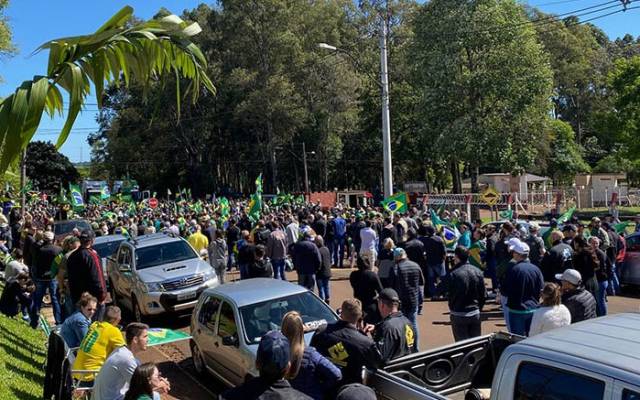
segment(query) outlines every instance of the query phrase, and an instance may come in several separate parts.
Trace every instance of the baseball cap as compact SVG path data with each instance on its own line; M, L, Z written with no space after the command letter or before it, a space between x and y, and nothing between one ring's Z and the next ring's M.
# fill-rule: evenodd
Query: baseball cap
M600 218L596 217L594 217L590 220L593 222L599 222L601 221Z
M53 241L55 236L54 237L54 233L51 231L45 231L43 235L45 240L49 241Z
M576 286L577 286L581 283L582 279L581 275L577 270L573 269L567 269L561 274L556 274L555 277L558 280L562 281L566 281Z
M290 360L290 344L287 338L279 331L271 331L262 336L257 351L256 359L260 366L260 369L275 374L277 374L283 371L287 366Z
M95 234L93 230L89 229L85 229L81 232L80 237L80 239L83 240L90 240L95 238Z
M529 225L529 231L536 231L540 230L540 228L539 224L535 222L531 222Z
M575 226L576 225L570 224L566 224L568 225L564 225L562 229L562 232L571 231L576 232L574 231L578 231L577 230Z
M404 249L399 247L396 247L393 252L394 258L402 258L406 257L406 253Z
M398 302L400 301L399 297L397 293L394 289L390 288L385 288L378 294L377 299L383 300L391 302Z
M359 383L355 383L353 384L346 385L339 389L336 400L375 400L376 398L375 392L371 388Z
M526 255L529 254L530 249L528 245L517 238L512 238L507 242L509 251L513 251L517 253L522 255Z

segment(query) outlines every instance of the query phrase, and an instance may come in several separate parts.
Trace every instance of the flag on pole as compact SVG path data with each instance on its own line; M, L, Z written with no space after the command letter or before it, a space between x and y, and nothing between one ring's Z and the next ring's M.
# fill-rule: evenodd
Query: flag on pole
M563 214L557 219L557 223L560 225L565 223L571 219L576 209L576 207L571 207Z
M260 173L258 177L257 177L255 181L256 189L256 193L261 194L262 194L263 189L262 186L263 186L262 173Z
M454 248L457 241L460 236L458 229L452 224L448 223L440 218L432 209L430 212L431 220L433 224L437 231L441 231L443 239L447 248Z
M401 192L384 199L381 203L384 209L392 213L398 212L403 213L407 211L408 199L406 193Z
M255 222L260 218L262 207L262 200L260 194L256 193L251 195L251 199L250 199L248 215L251 220Z
M229 218L230 212L230 207L228 199L226 197L222 197L219 199L220 211L222 219L223 222L227 220Z
M616 224L613 226L616 233L621 234L625 234L627 228L633 225L633 223L628 221L624 222L623 222Z
M69 186L71 203L74 209L77 208L84 208L85 206L84 200L82 196L82 193L79 186L74 184L70 184Z

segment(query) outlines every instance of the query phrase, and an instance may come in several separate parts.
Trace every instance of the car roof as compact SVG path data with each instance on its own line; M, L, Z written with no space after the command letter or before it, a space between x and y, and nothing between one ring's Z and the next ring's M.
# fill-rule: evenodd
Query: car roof
M97 236L95 239L94 244L98 244L110 242L115 241L121 241L126 239L126 237L122 235L118 234L113 234L115 235L109 235Z
M239 307L296 294L307 292L307 289L299 285L278 279L266 278L252 278L223 284L213 288L207 289L204 293L224 296L233 302Z
M54 221L53 225L70 224L76 223L80 222L83 222L89 225L89 223L87 220L83 219L73 219L69 220L60 220Z
M134 238L128 238L127 240L133 247L137 248L141 248L166 243L174 242L184 240L179 237L167 232L161 232L145 235L141 235Z
M536 335L521 342L519 344L550 350L630 372L636 374L640 374L640 334L640 313L623 313L592 319Z

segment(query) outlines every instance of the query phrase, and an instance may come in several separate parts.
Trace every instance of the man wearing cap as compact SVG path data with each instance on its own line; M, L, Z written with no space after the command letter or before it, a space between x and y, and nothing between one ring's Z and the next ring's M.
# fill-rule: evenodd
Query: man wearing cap
M577 234L577 229L575 225L571 224L567 224L563 226L562 231L564 237L562 241L566 244L570 246L572 246L573 240L576 236Z
M372 338L366 335L363 320L362 305L358 299L347 299L341 305L340 320L335 323L321 326L312 337L310 345L316 348L322 355L326 357L341 369L343 378L341 384L362 383L362 367L377 368L382 365L382 358L380 352Z
M552 246L545 255L542 262L541 268L545 282L553 282L556 274L561 273L568 268L572 268L574 251L571 246L563 242L563 234L559 231L553 231L550 235Z
M544 256L546 251L544 241L539 235L540 227L537 223L533 222L529 226L529 235L524 242L530 247L530 252L529 257L531 262L535 265L540 267Z
M574 269L567 269L561 274L556 275L557 280L561 281L563 294L562 295L562 303L569 309L571 316L571 323L575 323L596 317L596 301L592 294L586 290L582 282L582 278L579 272Z
M373 338L379 349L384 363L396 358L404 356L412 353L414 348L415 336L411 323L399 310L400 300L396 291L390 288L386 288L381 291L377 298L378 309L382 319L375 327Z
M414 341L414 350L418 351L418 341L419 331L417 327L417 315L419 303L421 286L424 286L424 278L420 266L416 263L409 260L404 249L397 247L394 251L394 258L396 265L392 271L391 278L392 286L398 294L401 302L401 310L404 316L410 321L413 328L415 340Z
M32 328L37 328L39 321L39 316L43 298L47 290L49 291L56 325L60 324L63 322L60 304L58 300L57 286L57 281L51 273L51 269L54 259L62 252L62 248L54 244L54 233L50 231L46 231L43 235L43 244L37 250L35 254L32 271L31 271L33 280L36 286L36 289L31 306L30 313L30 321Z
M455 248L454 259L455 266L449 277L449 292L448 303L453 334L456 341L464 340L481 335L481 328L480 311L484 305L486 294L483 272L469 263L469 252L467 248L460 246Z
M252 378L241 385L223 393L220 398L224 400L252 400L267 399L271 400L282 399L297 399L304 400L312 398L293 388L284 378L291 365L290 360L290 344L287 338L279 331L271 331L261 337L256 356L256 367L259 372L259 376Z
M71 254L67 261L67 271L69 287L71 295L71 299L74 304L78 302L83 292L88 292L98 299L98 307L94 316L94 320L100 320L104 312L104 308L107 292L100 259L96 251L92 249L95 236L92 230L86 229L81 232L80 239L80 248Z
M518 239L514 238L509 241L509 249L512 253L512 258L515 264L506 271L503 284L501 287L502 292L507 298L506 304L507 308L510 332L518 335L527 336L529 331L533 314L539 303L540 294L544 285L543 276L539 268L529 262L528 256L530 251L529 246Z

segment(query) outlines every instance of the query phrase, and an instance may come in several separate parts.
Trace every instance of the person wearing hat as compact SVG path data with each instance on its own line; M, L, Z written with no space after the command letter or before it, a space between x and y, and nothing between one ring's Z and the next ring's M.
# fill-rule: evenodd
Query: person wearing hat
M390 288L382 290L377 297L377 302L378 310L383 320L377 324L373 333L373 338L379 349L384 363L396 358L404 356L412 353L414 349L415 335L410 321L399 310L400 300L396 291Z
M539 235L540 231L540 227L537 223L533 222L529 224L529 236L525 240L530 249L529 257L531 262L535 265L540 267L544 256L546 251L544 241Z
M62 252L62 248L54 243L54 233L50 231L43 232L43 243L37 250L35 256L35 262L31 271L32 278L35 284L36 288L30 310L30 322L33 329L37 328L39 323L39 316L43 298L48 289L50 295L53 312L56 325L61 324L63 320L60 303L58 299L58 283L54 276L52 276L51 267L55 258Z
M601 220L597 217L592 217L590 225L590 236L596 236L600 239L601 243L601 247L600 248L607 253L607 249L611 246L611 242L606 230L601 226Z
M69 256L67 262L67 271L69 288L71 295L71 300L74 304L78 302L85 291L98 299L98 307L94 317L94 321L101 319L104 312L107 292L101 262L98 254L92 247L95 237L94 232L90 229L86 229L81 232L80 239L80 247Z
M297 399L304 400L312 398L293 388L284 378L291 365L290 360L290 344L288 339L279 331L270 331L261 337L256 356L256 367L259 372L259 376L250 379L241 385L226 391L220 397L220 399L227 400L280 399Z
M582 276L576 269L567 269L561 274L556 274L556 279L560 281L562 285L562 303L569 309L571 316L571 323L575 323L596 317L596 301L593 295L585 289L582 283Z
M561 273L568 268L572 268L574 251L571 246L563 242L563 234L558 230L551 232L550 237L552 242L552 246L546 253L542 261L541 268L545 282L553 282L556 274Z
M417 314L419 305L420 293L421 288L424 284L424 278L420 266L416 263L408 259L407 254L403 248L398 247L394 251L394 258L396 265L393 271L392 280L392 286L398 294L401 302L400 308L403 314L411 323L414 333L414 351L418 351L418 343L419 331L417 325Z
M517 238L514 238L509 241L509 249L512 254L512 260L516 263L506 270L501 291L501 293L507 297L505 310L508 314L509 325L511 333L523 336L527 336L529 331L533 314L539 303L540 294L544 285L543 275L539 268L531 263L528 257L530 250L528 245Z
M571 224L567 224L563 226L562 231L564 238L563 237L563 242L568 245L571 246L574 239L577 235L577 229L575 225Z
M449 291L448 304L450 312L450 317L453 334L456 341L464 340L481 335L481 328L480 311L484 305L486 296L486 292L483 272L478 268L468 263L469 253L468 249L462 246L457 246L454 252L454 262L455 266L449 277Z

